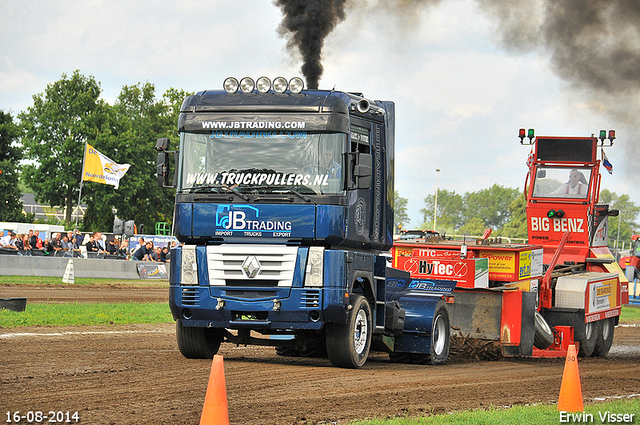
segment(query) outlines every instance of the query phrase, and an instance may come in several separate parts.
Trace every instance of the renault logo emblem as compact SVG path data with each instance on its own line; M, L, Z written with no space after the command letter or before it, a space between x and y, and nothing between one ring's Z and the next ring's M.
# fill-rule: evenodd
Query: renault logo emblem
M244 261L241 267L245 274L248 278L252 278L256 277L259 273L261 269L261 264L255 256L248 256Z

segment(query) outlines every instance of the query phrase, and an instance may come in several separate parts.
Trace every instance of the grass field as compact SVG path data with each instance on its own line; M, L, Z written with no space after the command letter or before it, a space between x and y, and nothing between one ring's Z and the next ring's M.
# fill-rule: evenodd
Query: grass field
M584 413L591 416L583 417L561 416L554 405L496 407L484 410L459 412L441 415L429 415L417 418L378 419L354 422L350 425L470 425L518 424L553 425L560 423L622 423L625 418L621 416L615 416L613 421L602 421L601 417L609 412L615 415L635 415L630 423L640 423L640 397L629 398L586 405ZM140 323L168 323L173 321L168 305L164 303L61 303L57 304L39 303L30 303L24 312L0 310L0 328L32 326L104 325ZM168 282L141 280L124 280L84 278L75 280L75 285L110 285L151 286L166 287ZM59 278L10 276L0 276L0 284L33 285L44 285L51 286L64 285ZM621 318L621 323L640 323L640 307L623 306Z
M31 326L59 326L129 324L135 323L142 324L164 323L173 322L168 303L81 303L61 303L57 304L39 303L28 304L25 312L17 312L5 310L0 310L0 328Z
M449 414L439 415L417 418L404 418L372 420L352 422L351 425L497 425L525 424L544 425L556 425L560 423L623 423L626 415L626 423L640 424L640 397L636 396L632 398L612 400L608 402L585 405L585 412L572 414L565 412L562 417L556 405L516 406L505 408L492 408L485 410L457 412ZM607 416L608 413L615 415L615 417Z
M78 285L82 286L91 285L117 285L134 286L157 287L168 287L168 281L156 280L141 280L118 279L96 278L75 278L73 284L63 283L60 277L19 276L0 276L0 284L11 285L30 285L65 286Z

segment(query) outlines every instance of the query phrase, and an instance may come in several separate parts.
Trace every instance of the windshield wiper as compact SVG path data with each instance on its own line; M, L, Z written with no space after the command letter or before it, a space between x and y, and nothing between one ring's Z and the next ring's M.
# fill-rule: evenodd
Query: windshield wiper
M238 191L236 187L229 187L225 185L207 185L205 186L201 186L193 187L188 190L188 193L200 193L215 190L214 194L215 193L219 194L224 193L233 193L241 198L246 201L251 201L249 196Z
M311 202L311 198L301 193L289 186L281 185L270 185L268 186L258 186L253 188L256 189L260 189L271 188L278 189L278 193L282 193L280 192L283 188L289 192L294 194L304 201L307 202ZM273 194L276 192L269 192Z

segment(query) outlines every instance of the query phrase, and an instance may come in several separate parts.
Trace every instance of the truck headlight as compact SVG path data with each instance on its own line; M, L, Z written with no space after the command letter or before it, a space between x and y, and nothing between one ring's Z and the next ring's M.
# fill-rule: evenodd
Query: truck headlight
M309 250L305 275L305 286L310 286L321 287L323 284L324 247L310 247Z
M198 274L196 256L196 249L195 245L182 245L181 278L181 284L186 285L198 285Z

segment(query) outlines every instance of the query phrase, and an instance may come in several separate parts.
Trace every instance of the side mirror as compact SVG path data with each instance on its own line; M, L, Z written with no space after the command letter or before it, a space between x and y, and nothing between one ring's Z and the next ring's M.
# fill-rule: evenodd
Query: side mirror
M354 174L356 177L356 187L359 189L367 189L371 187L372 183L372 155L360 153L354 170Z
M370 154L357 152L355 153L349 153L349 163L353 168L352 174L354 178L351 180L356 183L351 185L357 189L367 189L371 187L372 183L372 155Z
M169 148L170 139L168 138L159 138L156 143L155 150L159 152L168 150Z
M165 151L159 151L157 157L157 182L160 187L164 187L169 186L169 154Z

